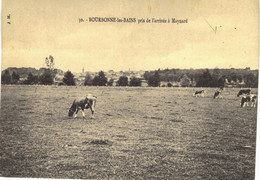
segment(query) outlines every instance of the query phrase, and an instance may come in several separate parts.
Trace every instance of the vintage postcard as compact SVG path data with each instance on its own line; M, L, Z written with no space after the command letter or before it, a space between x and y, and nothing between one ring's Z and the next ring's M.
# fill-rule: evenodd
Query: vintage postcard
M147 0L141 1L135 0L2 0L2 47L1 82L0 176L7 178L103 179L256 179L256 150L257 114L259 54L259 2L255 0Z

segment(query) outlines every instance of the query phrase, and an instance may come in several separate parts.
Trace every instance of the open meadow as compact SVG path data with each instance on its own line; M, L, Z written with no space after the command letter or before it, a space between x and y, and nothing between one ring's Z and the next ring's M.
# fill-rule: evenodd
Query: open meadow
M96 87L42 86L1 86L1 105L0 154L1 158L0 165L0 176L9 177L73 178L96 179L254 179L256 136L257 108L250 107L240 108L240 102L241 98L237 97L238 88L225 88L222 94L223 99L212 99L216 88L206 88L206 97L192 97L193 92L202 88L166 88ZM68 110L75 98L82 98L90 93L96 95L97 99L95 118L90 119L90 110L85 110L86 118L83 118L80 111L77 118L68 118ZM252 93L257 93L257 89L252 89Z

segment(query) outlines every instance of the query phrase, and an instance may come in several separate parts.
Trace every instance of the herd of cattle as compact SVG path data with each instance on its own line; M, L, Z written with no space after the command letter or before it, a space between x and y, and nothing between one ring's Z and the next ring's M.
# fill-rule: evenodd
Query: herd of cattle
M91 118L95 117L94 116L94 114L97 97L93 95L89 94L84 99L78 100L75 99L69 109L69 114L68 112L69 117L73 116L76 117L79 110L83 111L82 112L83 117L85 117L84 109L90 109L92 114ZM249 102L251 102L251 106L254 107L256 107L257 101L257 95L255 94L251 94L251 89L243 89L238 92L237 97L242 97L241 102L241 107L245 107L245 105L249 106ZM219 88L221 89L215 91L213 98L223 98L221 94L223 90L223 88ZM200 96L204 97L205 95L205 90L199 90L201 91L197 91L192 95L196 97Z
M257 101L257 95L255 94L251 94L251 89L243 89L238 92L237 97L242 97L240 105L242 106L240 107L245 107L245 105L249 106L249 102L251 102L251 107L256 107ZM223 88L219 88L221 89L215 91L213 98L215 99L216 98L222 98L221 94L223 90ZM201 91L197 91L192 95L196 97L200 96L204 97L205 93L205 91L203 90L199 90Z

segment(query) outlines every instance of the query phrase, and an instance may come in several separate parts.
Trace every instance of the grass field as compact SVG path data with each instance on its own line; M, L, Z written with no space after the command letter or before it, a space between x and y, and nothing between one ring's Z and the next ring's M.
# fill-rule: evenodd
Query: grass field
M239 89L225 89L222 95L224 99L213 99L214 89L206 88L206 97L192 97L193 92L199 89L191 88L134 88L84 87L30 86L2 86L1 93L1 110L0 153L1 157L0 166L0 176L11 177L71 178L98 179L242 179L254 179L255 167L256 129L257 108L248 107L240 108L240 99L236 95ZM76 119L68 117L68 110L74 98L83 97L90 92L98 97L97 101L95 118L90 120L90 110L86 114L86 119L82 118L81 111ZM257 94L257 89L251 90Z

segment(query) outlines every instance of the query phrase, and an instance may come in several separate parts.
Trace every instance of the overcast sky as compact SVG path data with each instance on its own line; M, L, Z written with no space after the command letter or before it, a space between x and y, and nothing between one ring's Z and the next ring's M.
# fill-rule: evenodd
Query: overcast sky
M114 70L148 70L170 68L241 68L250 67L258 70L258 0L163 0L148 0L144 1L136 0L73 0L2 0L2 38L3 44L2 69L9 67L33 67L37 68L44 67L45 58L50 55L54 56L55 67L64 70L69 70L79 73L84 66L85 71ZM163 23L95 23L85 22L79 23L79 18L87 19L91 17L145 18L188 19L188 23L183 24ZM10 20L6 17L10 14Z

